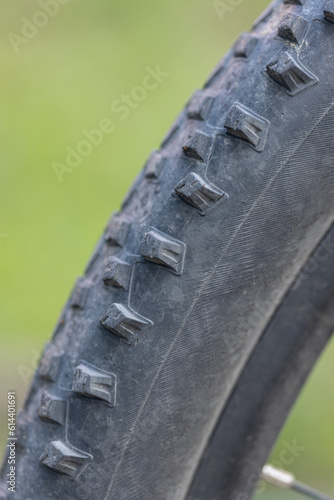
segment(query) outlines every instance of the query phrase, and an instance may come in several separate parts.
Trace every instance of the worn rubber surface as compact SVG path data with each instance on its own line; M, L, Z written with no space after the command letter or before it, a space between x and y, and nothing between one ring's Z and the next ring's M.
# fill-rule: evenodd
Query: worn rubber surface
M329 336L334 322L329 310L334 288L333 241L330 231L334 220L333 128L334 124L334 2L319 0L274 1L249 34L244 34L211 75L203 90L195 93L163 142L160 151L153 153L129 194L120 213L112 217L83 277L79 279L43 356L19 422L18 439L17 500L71 499L112 500L250 499L258 473L297 393ZM3 466L1 498L6 498L6 470Z

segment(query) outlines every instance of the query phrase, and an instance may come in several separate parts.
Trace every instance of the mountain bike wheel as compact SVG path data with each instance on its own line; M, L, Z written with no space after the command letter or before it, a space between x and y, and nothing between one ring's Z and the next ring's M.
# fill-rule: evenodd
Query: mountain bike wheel
M19 421L17 447L16 498L24 500L58 499L146 499L249 499L256 486L260 471L299 391L330 336L334 323L333 293L334 287L334 179L331 145L334 120L332 67L334 39L334 5L332 1L278 0L271 5L248 34L243 34L210 76L203 89L195 93L156 152L152 154L124 202L122 210L111 219L83 277L79 279L43 355ZM2 498L9 496L6 485L8 469L6 460L2 472Z

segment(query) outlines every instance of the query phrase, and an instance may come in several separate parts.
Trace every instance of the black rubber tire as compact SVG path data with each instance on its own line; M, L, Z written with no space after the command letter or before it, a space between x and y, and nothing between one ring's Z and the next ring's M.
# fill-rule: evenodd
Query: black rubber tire
M44 353L19 421L17 441L16 494L7 496L22 500L69 499L111 500L250 499L263 464L304 381L329 338L334 324L334 229L333 109L334 1L278 0L259 19L250 34L243 34L210 77L203 90L195 93L163 142L160 151L153 153L122 206L122 211L111 219L83 277L79 280ZM0 498L7 498L6 482L9 464L4 460Z

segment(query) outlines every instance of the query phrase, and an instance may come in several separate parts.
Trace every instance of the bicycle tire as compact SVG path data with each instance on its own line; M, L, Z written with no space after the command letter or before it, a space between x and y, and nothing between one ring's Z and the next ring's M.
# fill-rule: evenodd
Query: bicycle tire
M333 324L334 256L334 176L331 131L334 125L333 92L334 1L275 0L248 33L242 35L211 75L202 90L195 93L163 141L160 150L153 153L126 198L120 212L111 219L82 278L77 283L43 355L18 422L16 498L24 500L69 499L115 500L250 499L268 454L306 378L331 335ZM6 485L8 469L5 457L0 498L10 498Z

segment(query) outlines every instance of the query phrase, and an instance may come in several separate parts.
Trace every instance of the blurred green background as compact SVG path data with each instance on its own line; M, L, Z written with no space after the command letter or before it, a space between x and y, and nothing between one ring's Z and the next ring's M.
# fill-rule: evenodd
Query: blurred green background
M43 1L18 0L1 4L0 29L1 84L0 101L1 166L0 191L1 218L0 227L0 289L1 349L0 437L3 444L6 436L6 390L16 389L22 402L42 347L48 337L76 277L80 275L110 213L118 208L131 182L144 163L150 151L158 147L162 137L193 91L201 87L208 74L240 32L246 30L267 4L267 0L225 0L226 12L222 21L210 0L172 0L161 2L150 0L64 0L55 16L38 17ZM295 440L305 449L289 467L309 482L334 494L333 473L334 421L333 376L334 347L332 344L304 392L277 445L274 459L279 460L282 449ZM64 162L67 146L74 147L84 138L82 130L96 128L103 118L113 119L115 129L70 173L66 173L61 184L52 168L53 161ZM124 121L109 108L113 102L142 83L148 67L158 66L169 75L135 107ZM290 498L268 487L258 498ZM34 19L42 25L35 32L26 26ZM30 38L20 39L23 28Z

